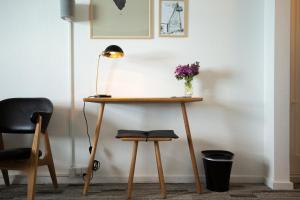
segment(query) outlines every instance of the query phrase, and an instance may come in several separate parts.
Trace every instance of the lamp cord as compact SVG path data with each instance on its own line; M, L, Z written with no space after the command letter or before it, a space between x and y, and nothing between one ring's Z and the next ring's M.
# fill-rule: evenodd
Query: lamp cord
M88 137L89 147L89 153L91 154L93 148L91 142L90 134L89 133L89 129L88 122L86 114L86 102L84 102L83 109L83 113L85 121L86 127L86 133ZM94 171L97 171L100 167L100 162L98 160L94 160L93 163L93 168L90 180L92 180L94 176ZM86 173L83 173L83 180L86 175ZM89 98L92 97L94 96L89 96Z
M90 149L92 148L90 135L89 132L88 120L87 119L85 110L86 106L86 102L84 102L83 109L83 113L85 121L86 127L86 133L88 137L89 145L89 151L91 154L91 150Z

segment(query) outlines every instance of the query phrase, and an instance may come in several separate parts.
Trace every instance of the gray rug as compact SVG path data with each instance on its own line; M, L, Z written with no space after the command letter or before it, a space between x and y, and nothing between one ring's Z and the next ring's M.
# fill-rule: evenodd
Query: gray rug
M167 184L167 199L174 200L300 200L300 189L296 189L292 191L272 191L263 185L255 184L236 184L232 185L230 191L222 193L211 192L205 189L202 194L195 193L195 189L193 184ZM83 187L82 185L71 184L69 185L60 185L58 190L53 189L52 185L37 185L36 198L38 200L113 200L118 200L127 199L127 184L93 184L90 186L90 190L87 196L82 196L81 192ZM133 199L153 200L158 199L162 199L160 195L159 184L135 184L133 190ZM9 187L0 186L0 200L17 200L26 199L26 185L13 185Z

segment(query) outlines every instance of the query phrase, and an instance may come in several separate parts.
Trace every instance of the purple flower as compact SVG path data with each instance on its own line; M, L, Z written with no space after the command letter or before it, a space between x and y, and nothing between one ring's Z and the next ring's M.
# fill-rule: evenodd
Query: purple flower
M199 62L196 62L190 65L189 64L185 65L180 65L176 67L175 73L175 77L179 80L185 79L185 80L189 81L193 80L193 77L199 74L199 69L200 67Z

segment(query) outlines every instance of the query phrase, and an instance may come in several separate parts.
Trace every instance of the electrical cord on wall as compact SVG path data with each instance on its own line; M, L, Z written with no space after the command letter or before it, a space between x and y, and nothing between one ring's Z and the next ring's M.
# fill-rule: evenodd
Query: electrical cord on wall
M86 115L85 109L86 105L86 102L84 102L83 109L83 113L85 121L86 127L86 133L88 137L89 145L89 152L91 155L92 148L90 136L89 131L88 121Z
M86 133L88 138L89 146L89 152L91 155L93 148L91 142L91 140L89 132L88 119L87 121L86 113L85 108L86 110L86 102L84 102L83 109L83 113L85 121L86 127ZM93 163L93 168L91 177L91 181L93 178L93 172L98 170L100 167L100 162L98 160L94 160ZM85 172L83 175L83 179L86 175L86 174Z

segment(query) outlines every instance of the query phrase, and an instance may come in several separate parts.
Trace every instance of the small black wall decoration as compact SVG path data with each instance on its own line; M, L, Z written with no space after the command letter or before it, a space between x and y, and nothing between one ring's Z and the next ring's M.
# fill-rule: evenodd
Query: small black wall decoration
M126 0L113 0L118 8L120 9L118 10L122 10L125 6L126 2Z

